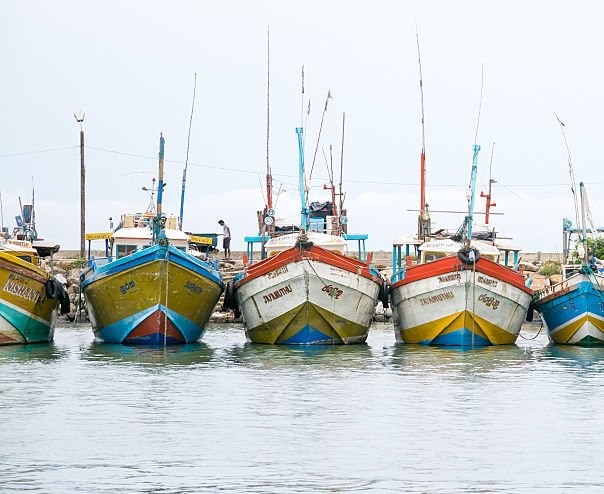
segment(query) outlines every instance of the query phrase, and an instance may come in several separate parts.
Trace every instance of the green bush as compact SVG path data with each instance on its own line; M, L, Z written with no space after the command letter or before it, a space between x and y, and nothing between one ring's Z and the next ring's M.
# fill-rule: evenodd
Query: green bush
M561 274L561 266L560 262L556 261L546 261L540 269L539 268L538 274L546 276Z

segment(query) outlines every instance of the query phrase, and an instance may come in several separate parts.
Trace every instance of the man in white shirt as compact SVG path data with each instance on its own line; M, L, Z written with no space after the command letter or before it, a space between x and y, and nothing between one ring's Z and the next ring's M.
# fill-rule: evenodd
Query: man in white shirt
M223 243L224 253L225 259L230 259L231 252L230 247L231 234L229 226L222 220L217 221L223 228L223 233L218 235L223 235Z

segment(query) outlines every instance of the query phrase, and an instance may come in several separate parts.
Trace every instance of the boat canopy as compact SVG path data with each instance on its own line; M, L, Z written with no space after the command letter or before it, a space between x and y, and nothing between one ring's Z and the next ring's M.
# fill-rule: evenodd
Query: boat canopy
M307 233L308 241L320 247L343 255L347 249L347 244L346 240L339 236L331 235L319 232L309 231ZM265 247L268 256L272 256L290 248L294 247L299 238L299 233L293 233L272 238L266 242Z
M433 261L446 256L457 254L464 244L450 239L440 239L438 240L432 240L422 243L419 248L421 257L420 260L421 263ZM500 251L494 245L484 242L472 240L470 246L479 250L482 256L497 262Z

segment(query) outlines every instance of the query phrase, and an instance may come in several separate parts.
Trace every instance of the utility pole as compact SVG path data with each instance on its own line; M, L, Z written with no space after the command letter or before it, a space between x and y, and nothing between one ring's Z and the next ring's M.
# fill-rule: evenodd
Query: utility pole
M80 258L85 259L85 183L85 170L84 147L84 136L83 123L85 114L81 110L73 114L76 120L80 125L80 161L81 183L80 191L81 207L81 219L80 223L81 227L80 238Z

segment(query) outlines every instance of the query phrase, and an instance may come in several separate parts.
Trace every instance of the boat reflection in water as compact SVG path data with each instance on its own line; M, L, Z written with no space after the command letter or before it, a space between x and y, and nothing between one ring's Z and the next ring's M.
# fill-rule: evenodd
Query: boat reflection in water
M207 364L213 360L215 351L203 343L195 342L186 345L152 346L110 344L94 341L85 349L82 355L83 359L109 365L120 363L141 366L191 366Z
M533 348L523 348L517 345L472 347L456 346L431 346L416 344L408 344L406 345L397 345L384 350L384 358L388 365L405 374L411 374L415 373L432 374L438 378L445 376L466 378L496 372L507 373L516 372L518 366L526 365L533 357Z
M13 363L19 361L27 362L36 361L55 361L65 356L66 352L53 343L32 343L28 344L17 344L5 346L0 345L0 366L4 363Z
M370 366L379 365L380 353L376 353L366 342L355 345L339 345L335 344L323 345L261 345L249 342L240 346L236 346L226 351L220 358L233 365L263 369L303 370L307 368L320 372L327 368L331 371L336 371L342 369L354 369L354 371L366 371Z

